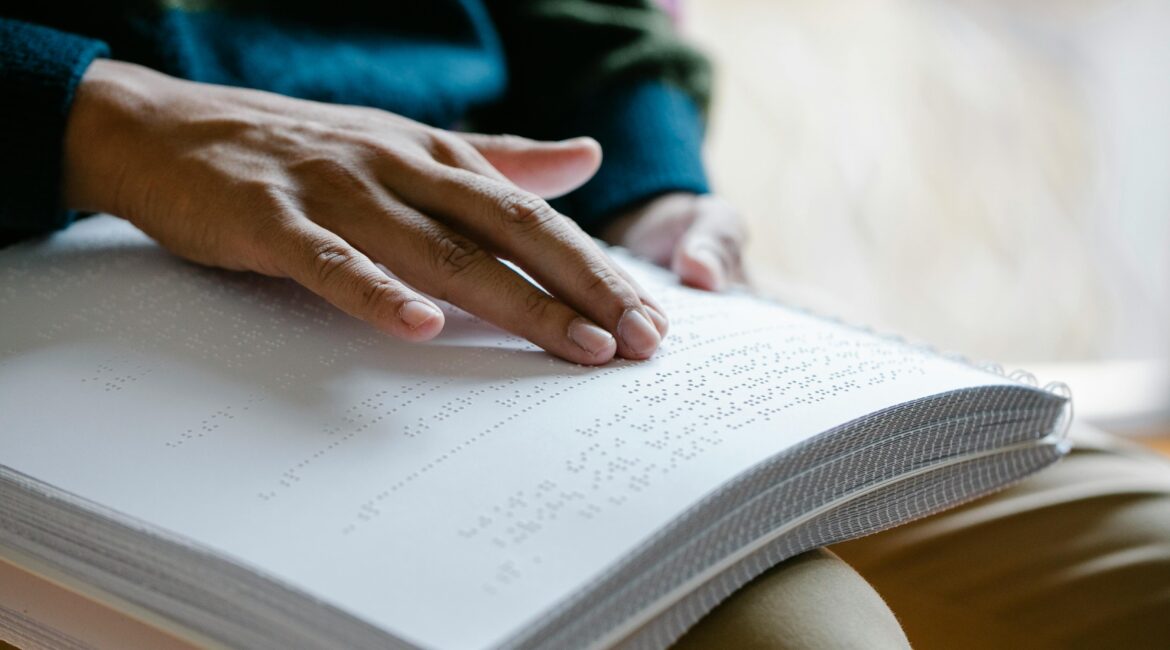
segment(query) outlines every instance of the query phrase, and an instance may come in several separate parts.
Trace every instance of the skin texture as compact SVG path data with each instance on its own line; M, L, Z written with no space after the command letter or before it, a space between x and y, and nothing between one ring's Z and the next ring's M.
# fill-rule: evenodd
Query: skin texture
M567 360L584 364L603 364L616 356L644 360L654 353L668 328L664 310L569 219L557 213L544 201L581 186L600 166L601 148L589 138L543 143L518 137L453 133L374 109L309 102L264 92L184 81L132 64L99 59L89 67L74 101L66 134L64 192L67 208L111 213L126 218L178 256L206 265L292 278L342 310L396 337L424 341L441 331L445 318L430 297L448 301ZM713 290L740 276L738 252L743 240L738 218L721 200L673 193L651 201L617 220L605 236L661 263L670 263L688 284ZM535 279L547 292L526 281L496 258L510 260Z
M715 195L696 195L688 193L670 193L658 197L620 216L602 234L607 242L624 246L639 256L673 270L685 285L711 291L719 291L733 284L746 284L747 280L742 261L742 251L747 239L747 232L741 216L729 202Z

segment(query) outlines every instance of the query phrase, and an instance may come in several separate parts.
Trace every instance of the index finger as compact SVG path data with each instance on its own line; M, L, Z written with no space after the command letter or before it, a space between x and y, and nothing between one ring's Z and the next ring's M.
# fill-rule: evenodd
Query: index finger
M620 356L636 359L648 358L657 350L662 334L654 321L666 322L660 313L657 318L649 311L638 290L622 274L589 236L572 221L557 212L544 199L509 184L466 170L434 164L416 172L420 176L395 183L395 191L415 207L448 223L451 227L487 244L492 250L514 262L557 298L616 336Z

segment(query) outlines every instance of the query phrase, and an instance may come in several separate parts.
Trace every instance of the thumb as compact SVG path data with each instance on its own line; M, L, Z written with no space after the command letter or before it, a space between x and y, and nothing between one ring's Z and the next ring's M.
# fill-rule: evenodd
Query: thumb
M545 198L556 198L581 186L595 174L601 164L601 146L593 138L584 137L556 142L539 141L510 135L458 134L469 143L495 168L519 187Z
M745 278L741 254L746 240L746 230L739 214L730 204L716 196L705 195L697 198L697 215L691 227L678 243L671 262L672 269L677 273L684 284L709 291L720 291L732 282L743 282Z

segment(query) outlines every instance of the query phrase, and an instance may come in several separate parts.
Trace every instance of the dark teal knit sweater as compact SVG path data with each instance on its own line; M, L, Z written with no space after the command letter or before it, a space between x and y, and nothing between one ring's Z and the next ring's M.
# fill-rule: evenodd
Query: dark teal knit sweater
M605 154L601 170L589 184L558 202L556 206L594 232L618 210L672 189L705 193L707 186L699 154L702 134L701 116L710 83L704 60L676 39L668 19L647 0L472 0L284 2L124 1L41 3L8 1L0 11L0 230L34 232L63 227L73 217L60 206L63 135L73 92L94 57L111 57L143 64L176 76L204 82L252 87L309 99L377 107L440 127L514 133L548 140L588 134L601 142Z

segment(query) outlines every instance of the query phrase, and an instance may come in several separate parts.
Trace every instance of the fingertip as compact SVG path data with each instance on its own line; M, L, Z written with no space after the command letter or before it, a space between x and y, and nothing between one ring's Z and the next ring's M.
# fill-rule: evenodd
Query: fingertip
M689 286L709 291L719 291L723 289L725 284L725 276L722 263L716 254L705 248L688 247L681 252L674 260L673 269L683 283Z
M599 163L603 155L603 151L600 143L594 138L587 136L582 136L560 141L559 145L583 150L587 153L594 155Z
M660 337L664 339L669 330L669 321L659 307L644 300L642 301L652 322L659 333Z
M408 300L402 304L397 314L401 327L395 328L395 333L407 340L418 342L432 339L441 332L445 323L445 318L441 310L434 306L419 300Z
M592 138L583 137L556 142L507 139L505 145L495 148L481 144L479 149L489 163L514 184L526 190L548 199L559 197L579 187L588 181L600 168L602 154L600 144Z
M579 357L578 362L587 365L600 365L608 362L615 356L617 349L616 339L607 331L586 319L578 317L571 322L567 331L568 338L572 341L583 355Z
M580 359L571 359L575 362L587 366L599 366L607 364L617 356L616 345L607 351L601 352L586 352Z
M624 358L636 360L648 359L656 352L661 342L661 335L651 321L640 309L630 308L624 312L617 325L617 333L621 343L620 353Z
M562 168L564 180L568 182L569 177L575 180L566 185L567 189L559 188L551 188L547 198L553 198L574 189L588 180L600 169L603 155L601 145L597 140L587 136L574 138L557 143L562 150L558 155L563 158L554 163Z

